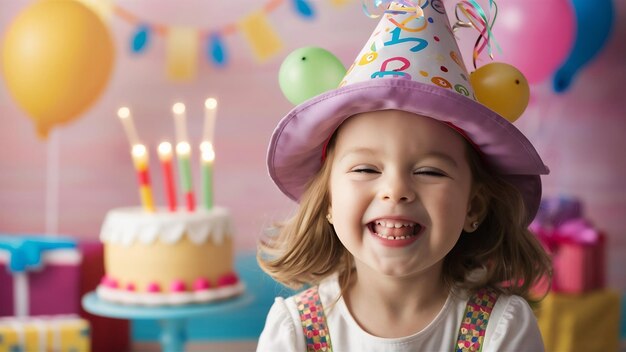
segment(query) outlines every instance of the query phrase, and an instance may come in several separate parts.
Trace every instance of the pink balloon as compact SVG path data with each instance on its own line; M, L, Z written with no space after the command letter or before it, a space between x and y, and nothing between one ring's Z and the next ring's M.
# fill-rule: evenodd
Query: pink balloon
M565 60L573 46L575 34L576 20L574 9L569 0L497 0L498 10L498 15L493 29L494 37L502 50L501 54L497 49L493 47L494 61L504 62L514 66L522 72L530 83L540 82L552 75Z

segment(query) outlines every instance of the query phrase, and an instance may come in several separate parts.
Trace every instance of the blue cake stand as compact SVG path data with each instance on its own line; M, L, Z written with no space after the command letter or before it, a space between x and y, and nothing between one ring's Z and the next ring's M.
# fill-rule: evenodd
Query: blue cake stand
M206 315L227 313L241 308L253 302L253 296L249 293L245 291L243 293L233 298L201 304L192 304L180 306L169 306L153 307L133 306L113 303L101 300L94 291L85 295L82 299L82 306L89 313L105 317L124 319L134 319L159 320L161 324L160 341L163 352L179 352L183 351L187 338L185 330L186 320L192 318Z

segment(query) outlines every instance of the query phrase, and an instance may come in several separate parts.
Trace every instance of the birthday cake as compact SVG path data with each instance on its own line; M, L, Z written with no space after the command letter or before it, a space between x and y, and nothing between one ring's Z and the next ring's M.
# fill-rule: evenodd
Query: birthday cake
M97 289L98 296L103 300L136 305L176 305L211 301L231 297L243 292L244 286L233 269L233 231L229 212L225 208L197 209L193 211L182 210L171 212L164 209L158 209L154 212L147 212L140 207L114 209L108 212L101 229L100 239L104 243L105 259L105 275Z

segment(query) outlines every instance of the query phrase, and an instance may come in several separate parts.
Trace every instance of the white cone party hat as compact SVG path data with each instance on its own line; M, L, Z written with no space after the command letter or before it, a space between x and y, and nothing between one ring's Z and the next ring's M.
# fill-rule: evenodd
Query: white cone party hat
M462 59L457 42L450 26L443 4L440 0L434 0L426 10L419 7L410 8L392 3L387 13L383 15L380 22L348 71L340 86L380 78L392 78L409 80L452 90L458 93L476 100L469 82L469 76Z

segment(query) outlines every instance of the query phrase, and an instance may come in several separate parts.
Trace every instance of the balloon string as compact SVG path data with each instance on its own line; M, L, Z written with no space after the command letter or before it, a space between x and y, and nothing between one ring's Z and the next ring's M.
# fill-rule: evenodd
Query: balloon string
M371 18L378 18L380 15L370 13L367 3L372 2L374 8L385 8L384 13L393 14L414 14L415 18L423 17L423 6L428 3L428 0L362 0L362 8L365 15Z
M58 220L59 210L58 206L59 200L59 164L60 160L59 155L59 140L58 131L53 130L50 134L50 137L47 144L47 161L46 194L45 230L47 235L56 235L58 231Z
M493 17L490 23L485 12L479 4L474 0L465 0L458 2L455 8L455 15L457 20L453 27L453 32L461 28L474 28L480 33L475 43L473 53L473 63L475 70L477 67L476 60L486 47L490 58L493 60L493 56L492 45L495 45L499 52L501 52L501 48L495 39L492 30L494 24L497 17L498 7L494 0L490 0L490 9L492 9ZM461 14L465 16L466 21L461 20Z

